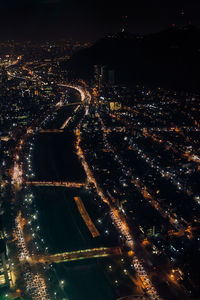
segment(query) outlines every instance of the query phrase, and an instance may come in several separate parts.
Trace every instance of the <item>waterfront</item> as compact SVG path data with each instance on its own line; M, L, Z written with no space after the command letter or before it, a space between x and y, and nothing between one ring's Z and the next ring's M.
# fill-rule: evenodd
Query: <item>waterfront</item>
M115 53L116 43L124 47L133 45L144 50L141 43L152 52L158 45L167 40L170 56L179 52L189 53L184 45L190 45L193 54L198 52L198 46L191 44L197 40L198 31L193 26L173 29L156 35L161 38L148 44L149 36L136 37L124 30L119 34L111 34L101 52L102 57L97 58L99 42L89 52L81 43L64 41L60 44L52 40L23 42L9 41L2 44L1 71L1 109L0 124L1 163L0 178L1 198L0 203L2 224L0 232L1 248L0 298L32 300L107 299L123 300L139 296L153 300L162 299L168 300L199 299L200 288L199 284L200 214L199 173L200 169L199 116L199 92L186 91L186 88L165 89L156 82L152 85L142 80L128 82L119 80L118 67L119 61L112 57L104 59L105 53ZM70 63L75 60L79 66L83 66L76 53L81 46L86 65L80 74L76 73L76 64ZM187 40L191 33L194 38ZM88 57L93 60L89 65Z
M104 247L111 247L119 245L119 237L115 228L112 223L105 205L99 205L93 194L83 188L79 189L71 189L59 187L32 187L31 189L34 196L34 205L38 212L38 218L37 223L40 227L40 231L38 234L39 239L44 241L44 248L46 253L61 253L65 252ZM77 261L65 263L53 264L52 268L54 276L51 277L53 288L59 297L75 300L103 300L114 300L120 295L128 292L132 292L133 284L123 273L123 266L120 256L118 259L106 258L94 258L81 261ZM86 181L86 175L75 153L74 144L74 135L73 130L67 130L62 133L39 133L36 138L33 156L33 167L35 175L35 180L45 181L53 181L60 180L82 182ZM94 224L100 232L100 236L93 238L80 213L74 200L74 197L80 197L82 200ZM59 128L61 122L59 116L52 123L50 128ZM115 281L121 277L121 279L117 287ZM65 282L61 288L60 282ZM108 267L112 265L112 272Z
M35 188L34 192L36 203L39 213L38 221L41 228L40 234L45 240L45 245L48 245L48 253L60 253L84 249L89 249L102 246L103 242L108 245L101 237L93 239L80 214L76 206L73 196L82 194L79 191L60 188ZM59 281L64 280L66 284L64 288L70 299L115 299L114 295L114 291L112 287L105 277L105 268L109 263L109 259L99 258L101 259L95 259L73 262L54 264L54 268L59 279Z

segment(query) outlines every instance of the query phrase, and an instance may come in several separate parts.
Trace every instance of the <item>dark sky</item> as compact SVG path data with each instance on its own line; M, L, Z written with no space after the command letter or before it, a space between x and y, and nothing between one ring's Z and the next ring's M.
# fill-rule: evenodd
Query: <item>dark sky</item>
M7 0L0 0L0 39L11 38L43 38L70 37L85 40L92 39L96 39L104 35L118 31L123 27L123 16L128 16L128 28L130 32L139 33L155 32L170 26L173 22L178 25L191 22L195 25L200 25L200 0L128 0L115 0L117 1L109 0L92 0ZM180 15L183 9L185 15Z

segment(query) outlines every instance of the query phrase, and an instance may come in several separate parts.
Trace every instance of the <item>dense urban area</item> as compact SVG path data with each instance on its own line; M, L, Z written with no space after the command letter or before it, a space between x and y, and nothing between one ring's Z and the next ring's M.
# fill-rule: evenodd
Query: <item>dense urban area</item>
M9 41L0 43L0 177L1 181L0 216L0 299L67 300L118 300L145 299L182 300L199 299L200 287L199 279L200 257L200 153L199 124L200 96L197 92L176 91L158 86L153 88L139 84L120 84L116 82L115 69L99 64L93 65L93 78L87 82L79 78L71 82L65 63L76 52L91 45L77 41L64 39L59 41L37 42L28 41L24 42Z

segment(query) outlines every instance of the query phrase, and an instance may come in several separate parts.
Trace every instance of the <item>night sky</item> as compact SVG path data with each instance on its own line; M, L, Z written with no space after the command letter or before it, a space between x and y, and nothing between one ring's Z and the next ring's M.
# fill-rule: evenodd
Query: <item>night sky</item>
M159 31L168 27L173 23L180 25L191 23L195 25L200 25L200 0L151 0L147 1L141 0L133 1L121 0L120 2L111 0L112 1L87 0L83 1L77 0L0 0L0 39L15 38L19 39L36 38L40 39L47 38L51 38L70 37L84 40L97 39L107 34L119 31L123 26L124 16L128 15L128 31L135 33L145 33Z

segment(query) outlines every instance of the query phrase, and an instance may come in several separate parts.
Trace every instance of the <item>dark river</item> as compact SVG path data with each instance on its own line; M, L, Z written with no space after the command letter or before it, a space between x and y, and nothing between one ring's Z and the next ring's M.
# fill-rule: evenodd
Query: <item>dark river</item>
M40 234L45 241L45 245L48 246L48 253L57 253L106 246L112 246L116 245L116 238L106 237L104 233L105 228L97 222L97 219L102 216L102 210L95 201L93 196L83 189L71 189L59 187L32 187L35 198L35 203L39 213L38 220L41 229ZM52 279L52 290L56 292L57 296L55 299L83 300L113 300L117 298L113 282L116 274L110 276L108 270L108 265L112 262L110 258L91 259L57 264L52 266L55 279ZM35 174L35 180L47 181L72 181L80 182L85 181L86 177L85 173L75 153L74 144L74 135L73 130L67 130L63 133L39 133L36 138L35 147L33 158L33 166ZM101 234L98 238L93 238L78 210L73 197L80 196L91 218ZM48 124L47 128L59 128L62 124L72 112L72 107L66 107L61 110L53 121ZM104 218L104 224L110 223L106 215ZM58 286L63 279L64 283L62 287Z

